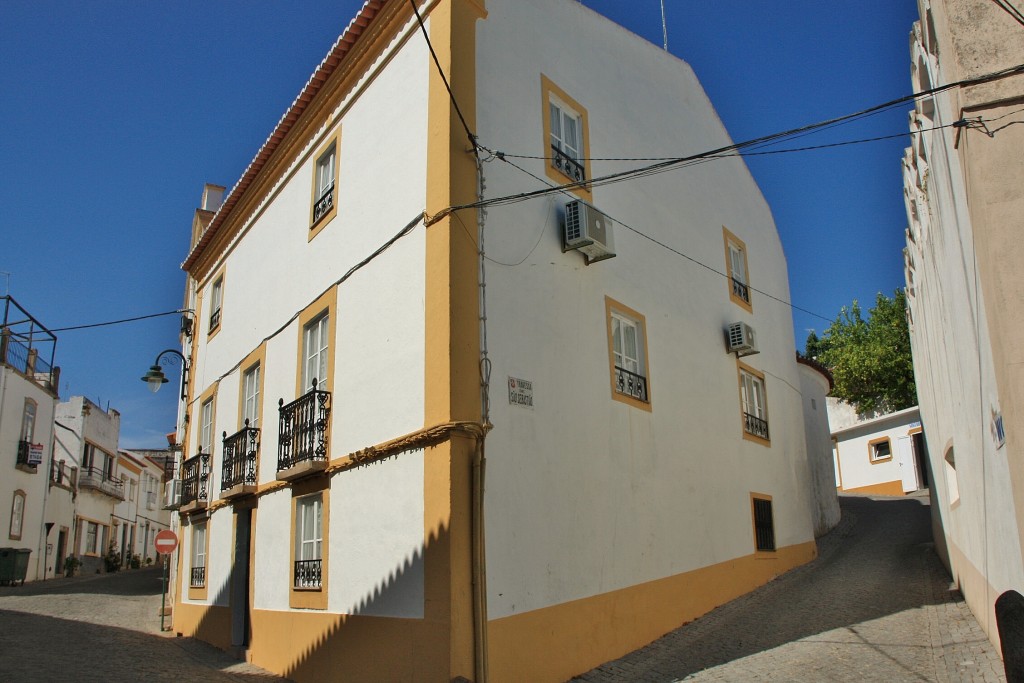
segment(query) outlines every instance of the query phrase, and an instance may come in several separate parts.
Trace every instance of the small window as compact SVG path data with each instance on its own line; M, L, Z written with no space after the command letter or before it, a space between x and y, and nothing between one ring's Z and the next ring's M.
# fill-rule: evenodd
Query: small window
M219 276L214 282L211 289L210 315L209 320L209 331L212 332L219 328L221 319L221 312L223 296L223 276Z
M583 184L590 178L588 127L587 112L582 106L542 74L543 122L545 156L548 160L546 169L548 177L558 184L579 183L580 187L572 188L572 192L587 200L592 201L592 195Z
M206 585L206 541L207 527L205 522L200 524L194 524L192 528L191 545L191 560L190 587L202 587Z
M201 419L200 440L199 447L202 453L210 454L211 450L213 431L213 397L203 403L201 407Z
M871 462L877 462L889 460L892 458L891 444L889 438L882 438L873 440L869 442L869 451Z
M340 137L336 134L321 148L315 158L312 183L312 191L309 240L313 238L336 214L337 206L337 174Z
M21 540L23 524L26 500L26 496L25 492L19 489L14 492L13 496L9 530L9 538L12 540Z
M606 303L613 398L649 409L650 393L648 370L646 334L646 325L644 317L635 311L606 298Z
M243 379L243 426L247 420L248 425L255 428L259 426L260 406L260 375L261 369L258 363L245 372Z
M310 390L315 380L319 391L326 388L328 376L329 330L329 316L325 313L304 327L303 344L303 356L304 360L301 386L303 394Z
M744 433L744 437L752 437L754 441L769 442L770 438L765 384L763 375L740 363L739 374L739 383Z
M772 500L766 497L752 496L752 501L755 543L756 550L760 552L772 551L776 550L772 504Z
M27 443L32 443L34 439L34 429L37 411L37 405L34 400L26 398L24 404L22 425L20 435L20 441Z
M295 548L294 587L298 589L320 589L322 585L322 548L323 526L323 492L296 499L295 518Z
M95 447L93 444L87 443L84 448L82 465L84 471L88 472L94 467L95 459Z
M85 550L86 554L97 555L98 539L98 525L93 522L86 522L86 529Z
M749 312L752 313L749 276L747 262L747 251L745 243L723 226L723 232L725 244L726 264L728 279L729 295L731 300Z

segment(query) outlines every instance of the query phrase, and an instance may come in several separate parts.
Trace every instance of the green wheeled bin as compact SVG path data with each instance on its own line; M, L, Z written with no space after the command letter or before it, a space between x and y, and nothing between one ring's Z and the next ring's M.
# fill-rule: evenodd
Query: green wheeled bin
M0 548L0 585L13 585L17 582L23 585L26 578L31 549L9 548Z

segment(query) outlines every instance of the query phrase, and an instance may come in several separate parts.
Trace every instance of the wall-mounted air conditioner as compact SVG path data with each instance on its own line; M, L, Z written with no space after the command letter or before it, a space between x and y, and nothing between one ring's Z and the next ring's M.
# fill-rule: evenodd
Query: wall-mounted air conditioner
M580 200L575 200L566 205L563 227L563 251L578 250L584 255L586 264L614 257L613 220L592 206Z
M173 479L165 483L164 498L164 509L169 509L174 510L180 508L181 504L182 486L182 480L178 479Z
M738 357L755 354L759 352L757 347L755 329L748 324L741 322L731 323L726 329L727 345L729 353L736 353Z

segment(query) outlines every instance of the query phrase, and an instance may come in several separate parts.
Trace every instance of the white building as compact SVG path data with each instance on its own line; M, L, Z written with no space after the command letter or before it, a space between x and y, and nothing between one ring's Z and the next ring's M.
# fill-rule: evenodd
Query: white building
M117 547L122 519L115 515L115 508L126 499L122 469L118 463L118 449L120 414L112 408L105 411L84 396L75 396L57 405L56 411L55 450L57 459L77 467L77 484L78 492L75 502L75 521L71 554L81 560L83 572L90 573L103 567L102 559L109 549L112 540Z
M890 413L859 415L853 406L839 399L828 398L828 408L837 488L840 492L897 496L927 488L929 482L925 439L917 406Z
M153 542L157 532L170 527L171 512L163 508L162 491L163 466L145 455L133 451L121 450L118 454L118 469L124 484L125 499L115 502L113 516L119 527L116 538L122 567L130 567L133 559L142 564L157 560L157 555Z
M918 101L909 118L913 141L902 162L908 219L906 265L908 316L922 421L927 435L929 457L936 482L932 489L937 524L936 545L946 549L948 566L966 601L994 643L999 639L993 606L997 598L1006 590L1024 591L1024 393L1024 280L1020 276L1020 218L1024 213L1024 128L1020 111L1024 95L1024 43L1021 26L1003 5L982 0L917 0L921 18L910 35L913 90L947 89Z
M60 487L49 484L54 475L53 418L59 381L59 369L53 366L56 337L8 295L0 298L0 442L0 451L4 459L0 472L0 547L21 555L15 577L31 581L53 576L54 564L60 567L70 519L62 517L60 503L65 494ZM57 502L47 505L52 493Z
M231 649L294 680L562 680L629 651L816 556L815 525L827 525L808 462L803 400L789 308L785 257L769 209L741 159L734 158L623 183L589 185L591 179L638 165L603 158L682 156L730 144L729 137L688 65L571 0L445 0L422 7L425 26L463 118L456 113L408 2L370 0L349 25L230 193L207 187L185 262L195 322L184 344L189 359L174 629ZM561 192L477 210L451 208L549 187L565 184ZM485 148L475 158L462 120Z

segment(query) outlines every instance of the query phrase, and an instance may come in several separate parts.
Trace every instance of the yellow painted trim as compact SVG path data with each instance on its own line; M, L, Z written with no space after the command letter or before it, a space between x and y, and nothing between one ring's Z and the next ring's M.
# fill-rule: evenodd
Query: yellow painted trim
M592 179L589 125L588 111L577 101L569 95L542 72L541 77L541 118L543 126L543 142L542 146L545 170L547 177L559 185L575 182L574 180L554 167L550 160L551 154L551 132L549 103L553 94L556 99L562 101L582 118L581 132L583 139L582 152L584 157L583 161L585 178L588 182ZM592 204L593 201L592 191L585 186L576 186L568 190Z
M923 427L915 427L910 429L907 433L907 434L912 436L916 434L923 433Z
M188 598L191 600L199 600L204 601L208 599L208 589L210 577L208 573L210 565L209 558L209 551L211 531L210 524L210 517L208 517L190 523L191 530L190 535L188 564L190 572L192 568L191 564L193 552L192 545L195 538L195 530L197 526L201 525L205 527L204 532L204 566L207 572L204 578L204 584L200 587L195 587L191 586L191 574L189 571L187 586L188 584ZM183 576L182 581L187 577Z
M142 471L141 469L133 465L119 455L118 460L118 466L132 473L137 475L141 475Z
M443 664L435 680L476 679L474 653L476 643L473 626L471 508L471 473L477 438L452 432L450 440L428 449L424 464L424 619L438 628L431 635ZM424 287L425 306L424 427L458 421L481 422L480 374L479 269L476 230L465 231L450 213L427 228ZM435 215L450 206L476 201L477 169L463 125L456 114L438 68L431 67L428 76L426 214ZM430 5L429 34L441 70L448 79L469 129L476 132L476 29L484 3L480 0L454 0ZM478 211L466 210L458 217L468 226L477 226Z
M887 482L848 489L844 489L843 493L861 494L868 495L905 496L903 489L901 479L896 481Z
M752 303L744 300L733 292L732 281L732 263L730 251L730 242L740 249L743 255L745 274L747 281L748 295L752 301L752 293L748 260L748 252L745 242L722 225L726 265L726 283L730 300L748 312L752 314Z
M774 556L778 551L777 547L771 550L762 550L757 548L756 529L756 517L754 505L756 499L773 503L773 497L769 494L749 492L751 516L752 532L753 547L755 555L759 557L770 556ZM772 529L773 543L776 536L774 518L774 505L772 505Z
M295 382L296 391L295 398L300 397L310 391L311 386L302 386L303 382L302 377L305 360L304 355L304 337L306 328L315 320L325 313L329 316L328 335L328 359L327 372L328 376L324 385L325 390L333 392L334 360L336 354L337 302L337 286L331 286L328 291L306 307L300 314L298 319L297 370Z
M287 574L289 583L289 606L293 608L326 610L328 605L328 590L330 543L329 535L330 523L330 478L326 476L317 476L295 482L292 487L290 539L289 537L289 570ZM294 575L297 519L296 512L298 499L318 494L321 496L322 510L322 528L321 587L317 589L295 589L294 584Z
M891 462L893 458L893 449L891 441L889 437L880 437L869 441L867 445L870 464L874 465L882 463ZM884 443L882 442L889 444L889 456L875 459L873 456L874 450L873 448L875 444Z
M605 295L606 329L611 397L614 400L652 413L652 397L651 364L648 349L648 341L649 333L645 317L637 311ZM616 387L613 333L612 328L612 315L613 311L635 321L641 329L641 339L643 346L643 358L648 400L646 402L618 392Z
M334 219L338 212L338 202L340 197L339 188L341 180L339 176L341 152L341 128L339 125L328 137L312 158L312 172L310 213L308 237L307 241L311 241ZM320 160L329 150L333 145L335 153L334 162L334 183L332 207L318 221L313 218L315 206L319 198L317 194L317 174Z
M565 681L598 665L641 647L670 631L768 582L785 572L812 560L817 554L816 542L812 541L782 548L768 557L752 554L673 576L570 602L490 621L488 627L490 683Z
M259 388L259 399L257 409L259 417L259 425L254 426L262 426L263 422L264 390L264 382L266 374L266 350L267 342L266 341L245 357L239 367L238 410L237 426L238 430L244 428L244 416L245 400L244 391L246 374L258 365L260 369Z
M743 407L743 373L745 372L760 379L764 393L765 413L766 414L765 421L769 423L769 435L771 434L770 425L770 415L767 410L768 401L767 390L767 384L764 373L757 370L738 359L736 361L737 368L739 407L741 433L743 439L767 447L771 447L771 441L749 433L746 429Z
M198 402L199 410L199 419L200 423L197 429L197 435L196 448L198 454L199 441L202 437L202 411L203 407L207 402L211 402L211 425L210 438L211 440L209 453L210 457L210 472L213 472L214 462L214 455L216 452L216 444L218 440L216 433L216 419L217 403L216 396L220 381L217 380L201 394Z
M206 342L209 343L223 327L224 318L226 286L225 273L226 265L222 265L218 272L211 280L209 286L209 294L211 302L213 298L213 288L220 282L220 294L221 298L220 305L220 315L216 326L211 326L209 318L204 318L207 325L207 330Z

